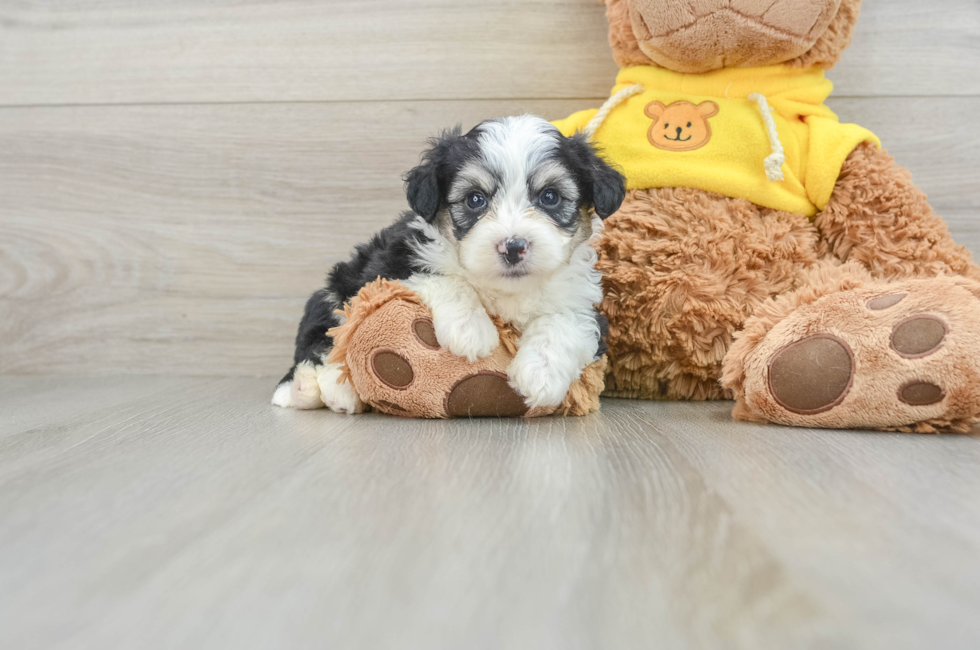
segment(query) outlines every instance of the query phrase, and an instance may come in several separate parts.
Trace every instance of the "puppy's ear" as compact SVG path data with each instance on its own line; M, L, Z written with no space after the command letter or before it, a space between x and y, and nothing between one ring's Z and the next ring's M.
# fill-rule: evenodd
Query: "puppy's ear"
M405 175L406 191L408 202L413 211L429 223L435 220L442 203L448 176L456 163L464 138L461 134L461 127L457 126L453 129L444 131L440 137L429 140L430 148L422 154L420 164Z
M405 175L406 193L409 205L414 212L430 223L434 220L438 211L441 198L436 167L432 162L427 161L414 168Z
M609 165L597 154L596 150L581 133L566 139L568 158L579 181L580 187L583 191L583 196L592 206L600 219L606 219L619 209L625 197L625 180L621 173Z
M615 213L621 206L625 197L625 179L620 173L595 156L601 165L594 170L593 183L593 201L596 214L603 220Z

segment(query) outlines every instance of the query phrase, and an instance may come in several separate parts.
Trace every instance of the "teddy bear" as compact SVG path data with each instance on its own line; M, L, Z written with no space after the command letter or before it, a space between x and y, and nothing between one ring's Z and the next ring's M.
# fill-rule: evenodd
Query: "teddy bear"
M968 430L980 414L980 269L928 204L926 198L867 128L841 122L824 103L833 87L825 76L851 41L861 0L605 0L610 44L620 71L606 103L554 122L565 135L583 131L627 178L627 197L619 211L607 219L597 245L605 295L600 310L609 322L603 395L654 400L735 400L734 419L797 426L927 432ZM462 361L435 382L439 390L399 414L446 417L451 386L475 371ZM556 414L582 414L597 407L596 365L574 399ZM378 409L377 376L353 379ZM374 345L368 340L345 349L348 360L365 359ZM419 337L405 324L387 330L393 338L409 342ZM493 399L520 405L501 378ZM410 364L424 364L418 352L406 354Z

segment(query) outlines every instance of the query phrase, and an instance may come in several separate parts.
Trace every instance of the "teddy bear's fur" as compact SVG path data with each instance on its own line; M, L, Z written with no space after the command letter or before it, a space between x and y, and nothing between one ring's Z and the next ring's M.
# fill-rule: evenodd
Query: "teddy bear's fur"
M870 428L925 432L968 429L980 413L980 270L966 250L954 242L947 227L903 168L871 141L857 145L843 161L829 200L814 217L769 208L741 199L690 187L631 188L620 210L608 219L599 246L599 268L605 276L602 311L610 321L605 395L650 399L735 399L734 418L801 426ZM606 0L612 54L620 67L644 66L700 75L729 66L746 67L781 64L794 69L831 68L851 40L861 0ZM446 417L446 394L458 380L484 367L445 359L424 397L399 414ZM582 414L596 407L592 395L601 388L592 365L576 400L588 406L560 409L561 413ZM367 336L362 343L340 346L350 359L367 360L379 347ZM368 391L384 411L384 391L354 375L357 362L349 364L356 388ZM406 323L389 322L393 344L416 338ZM654 121L677 104L650 102L644 113ZM398 300L408 300L414 319L425 317L418 300L399 294ZM715 109L706 103L684 107L708 117ZM412 366L425 363L424 355L405 349ZM503 373L507 350L489 364Z
M769 210L746 201L691 188L655 188L630 191L619 213L607 220L598 263L607 280L603 310L611 321L609 394L650 399L714 399L735 396L737 418L816 426L859 426L929 431L947 428L963 429L980 408L978 396L965 388L979 379L976 362L964 362L942 374L947 392L968 390L955 409L949 402L907 408L888 390L879 395L884 416L866 417L859 412L842 417L796 414L750 391L766 393L767 359L749 363L762 345L772 353L792 343L801 332L775 331L781 321L835 293L866 286L883 295L896 290L888 283L944 275L964 277L934 281L933 286L900 284L919 299L918 309L931 313L963 310L938 356L976 358L979 326L969 318L977 292L980 270L963 247L955 245L943 220L935 214L908 175L885 151L863 143L845 161L828 205L812 221L803 215ZM791 66L832 67L850 40L861 1L842 0L827 28L808 51L786 63ZM606 0L610 42L616 61L623 66L657 66L637 41L630 9L666 0ZM914 361L868 351L853 372L859 381L888 384L921 372ZM823 307L836 315L822 324L845 338L862 335L872 312L848 301ZM843 404L828 412L839 416L848 406ZM897 360L903 364L886 371L887 362Z

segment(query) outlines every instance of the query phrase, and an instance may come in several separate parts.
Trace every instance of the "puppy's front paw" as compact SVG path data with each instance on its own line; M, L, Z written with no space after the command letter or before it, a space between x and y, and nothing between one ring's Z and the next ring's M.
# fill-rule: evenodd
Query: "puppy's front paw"
M550 362L544 355L532 353L522 349L508 367L509 385L525 397L525 403L529 408L546 407L555 407L561 404L574 378L570 378L565 370Z
M434 314L433 322L436 338L440 345L457 356L464 357L471 363L490 355L499 346L499 335L496 327L486 312L481 309L465 312L455 313L448 317Z

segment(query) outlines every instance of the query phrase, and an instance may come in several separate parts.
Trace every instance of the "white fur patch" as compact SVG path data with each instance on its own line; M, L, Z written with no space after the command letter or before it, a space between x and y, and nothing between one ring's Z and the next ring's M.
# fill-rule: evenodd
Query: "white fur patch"
M500 342L497 330L476 293L473 286L457 275L414 275L404 283L419 295L431 312L436 337L440 345L458 356L465 357L471 362L490 355Z
M335 412L353 414L364 412L365 405L360 399L353 387L349 381L339 381L341 374L340 364L329 363L319 367L316 379L319 387L321 400L328 408Z
M295 367L292 380L278 386L273 398L273 404L280 406L305 410L323 408L324 404L320 398L320 389L317 382L317 371L315 366L308 362L302 362ZM288 396L284 394L286 387L289 391Z
M291 397L291 382L285 382L278 385L274 393L271 404L277 406L284 408L288 408L292 406Z
M292 380L278 385L272 399L272 404L283 408L314 409L326 407L336 412L347 413L360 413L365 410L365 406L350 383L346 381L338 383L341 373L339 364L327 364L316 366L308 362L302 362L296 366Z

